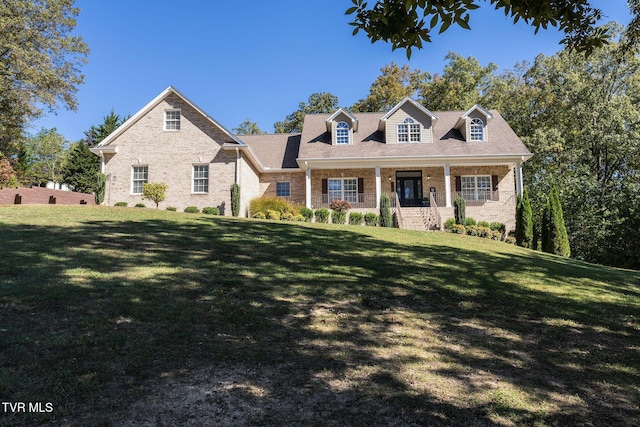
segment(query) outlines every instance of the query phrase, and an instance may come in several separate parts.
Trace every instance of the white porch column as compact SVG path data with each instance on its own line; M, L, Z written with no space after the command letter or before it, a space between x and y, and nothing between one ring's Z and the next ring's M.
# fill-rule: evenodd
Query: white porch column
M307 164L305 183L305 201L306 207L310 209L312 208L311 203L311 169Z
M523 192L523 181L522 162L520 161L516 163L516 167L515 171L516 175L516 186L517 194L522 194Z
M451 183L450 170L450 166L449 164L445 164L444 168L445 178L445 193L446 207L450 207L452 206L451 197Z
M378 164L375 168L375 182L376 188L375 186L376 205L376 209L380 209L380 201L382 189L381 180L381 174L380 167Z

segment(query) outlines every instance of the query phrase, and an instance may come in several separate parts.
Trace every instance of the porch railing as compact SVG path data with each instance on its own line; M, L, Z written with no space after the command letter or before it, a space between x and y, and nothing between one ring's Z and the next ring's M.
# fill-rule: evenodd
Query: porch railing
M358 193L356 197L346 198L351 204L353 209L375 209L377 205L376 193ZM335 199L335 197L329 198L329 194L319 194L312 197L311 204L312 204L311 209L325 208L329 208L331 201ZM391 209L396 207L397 194L393 193L389 193L389 196L391 204Z
M441 217L435 197L434 198L435 193L430 193L430 206L435 216L435 218L436 224L438 229L442 229L442 226Z
M486 204L498 204L504 206L511 206L515 207L517 199L517 193L514 191L488 191L484 192L468 191L457 192L453 191L451 195L451 201L452 205L458 195L464 199L467 206L482 206ZM446 194L443 192L430 193L430 196L434 199L430 200L433 205L434 201L438 206L446 206Z
M403 219L401 206L397 193L394 193L395 198L392 198L393 202L392 204L395 209L395 214L397 223L397 227L402 229L404 225L404 221Z

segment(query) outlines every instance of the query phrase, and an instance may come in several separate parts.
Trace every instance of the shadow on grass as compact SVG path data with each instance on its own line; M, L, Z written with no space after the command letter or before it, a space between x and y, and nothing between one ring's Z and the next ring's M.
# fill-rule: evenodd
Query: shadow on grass
M199 221L88 221L73 227L0 225L4 254L0 264L0 396L6 402L53 402L54 413L4 414L0 424L13 425L55 422L82 425L128 422L130 413L147 404L159 423L200 423L167 411L175 396L156 388L173 381L174 387L190 388L196 400L182 402L220 423L342 425L562 424L640 425L639 274L553 258L530 251L492 252L439 243L394 242L364 230L330 229L275 223L203 218ZM410 368L424 369L430 376L407 380ZM398 337L399 328L414 336L424 330L425 340ZM152 406L153 399L168 399L163 406ZM451 382L456 392L443 392ZM414 321L418 329L406 329Z

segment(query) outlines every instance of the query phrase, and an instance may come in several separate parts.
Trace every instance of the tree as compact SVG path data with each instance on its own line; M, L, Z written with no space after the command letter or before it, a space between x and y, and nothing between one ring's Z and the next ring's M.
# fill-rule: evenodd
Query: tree
M232 216L237 217L239 216L240 206L240 186L236 183L232 184L230 191L231 193L231 202Z
M393 62L389 65L386 65L381 69L382 75L376 78L370 87L369 95L365 98L358 101L351 107L351 111L358 112L367 112L388 111L406 97L412 97L418 93L422 84L430 79L430 75L419 70L411 70L409 66L405 65L401 68Z
M76 96L77 86L83 83L84 78L80 71L81 65L87 62L88 48L79 36L72 35L79 9L73 7L73 0L7 0L0 3L0 26L2 33L0 40L0 149L8 159L16 155L25 125L28 121L40 115L43 109L55 109L60 104L72 110L76 109L77 103Z
M46 129L42 128L34 137L29 138L26 144L26 148L29 152L31 161L30 168L31 176L29 178L31 182L39 184L48 182L61 183L63 179L62 169L65 159L65 150L68 144L65 138L57 132L57 128Z
M10 163L7 159L0 159L0 189L1 189L8 185L13 181L15 181L15 174L13 169Z
M310 95L307 103L303 102L299 103L299 109L288 115L284 121L274 123L275 133L298 133L302 131L302 128L305 114L320 113L329 113L338 109L338 98L330 93L325 92L321 92Z
M390 199L388 194L382 193L380 200L380 210L379 225L382 227L393 227L393 220L391 211L390 206Z
M380 40L391 43L392 49L404 48L409 59L413 48L421 49L424 42L431 42L431 32L439 28L439 33L443 33L453 24L465 29L470 29L470 12L478 8L475 0L377 0L370 4L364 0L352 0L353 5L345 13L354 15L354 20L350 23L354 28L354 36L362 29L373 43ZM530 0L490 0L491 5L513 19L514 23L522 20L534 28L536 33L542 28L556 27L565 33L565 37L561 42L571 49L590 53L596 48L601 47L611 39L611 34L604 28L595 26L601 17L601 11L591 6L590 0L556 0L531 2ZM636 18L640 9L640 0L629 0ZM636 34L640 25L635 18L629 28L629 34Z
M105 116L102 123L97 126L91 126L89 130L85 132L86 138L86 142L89 147L94 147L113 132L127 120L131 116L121 117L112 109L109 115Z
M519 194L518 195L516 210L516 224L515 237L517 245L527 248L533 248L533 241L534 237L533 232L533 219L531 206L530 204L527 190L525 190L523 195Z
M263 134L257 123L251 121L247 118L236 127L231 130L236 134L242 135Z
M544 252L556 254L565 257L570 257L570 247L563 216L562 208L557 189L554 187L551 193L543 214L542 247Z
M165 200L166 196L166 191L168 187L166 183L143 183L143 194L142 198L147 199L153 201L156 205L157 210L159 206L159 203Z
M69 185L75 192L92 193L96 191L97 179L97 175L100 169L99 164L99 158L91 152L85 142L80 141L73 144L68 150L62 172L63 182Z

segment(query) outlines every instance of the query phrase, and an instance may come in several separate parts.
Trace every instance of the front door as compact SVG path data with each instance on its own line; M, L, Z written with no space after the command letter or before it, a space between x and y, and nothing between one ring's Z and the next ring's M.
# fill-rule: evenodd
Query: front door
M398 171L396 174L396 189L401 206L421 206L423 192L422 191L422 171Z

